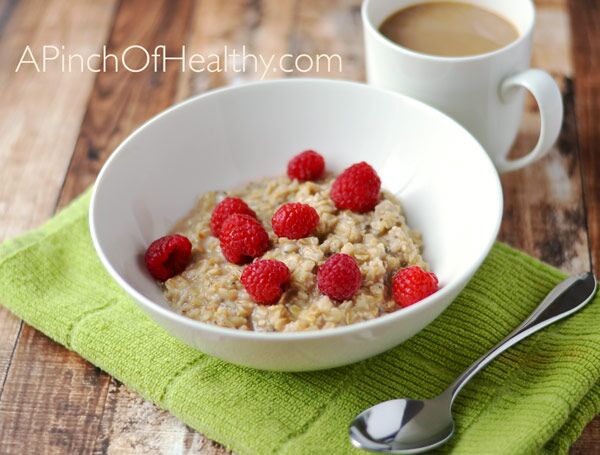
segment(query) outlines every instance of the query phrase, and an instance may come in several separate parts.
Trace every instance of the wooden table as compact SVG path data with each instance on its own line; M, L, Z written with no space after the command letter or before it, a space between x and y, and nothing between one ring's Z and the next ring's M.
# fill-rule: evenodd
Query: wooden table
M155 1L131 0L0 0L0 138L0 239L11 237L40 224L91 184L110 152L137 126L166 107L189 96L222 86L261 78L257 73L182 73L176 65L168 66L166 72L63 72L53 69L39 74L30 68L14 71L26 44L37 50L44 44L61 44L71 51L88 55L106 44L108 52L118 52L135 43L150 49L162 43L175 50L183 44L200 53L222 52L225 44L266 55L287 53L339 53L343 59L343 71L329 74L274 72L267 78L316 76L364 80L360 0L200 0ZM566 111L563 132L555 149L546 158L527 169L502 176L505 198L505 212L500 239L568 272L583 271L594 257L596 274L600 274L600 21L600 0L539 0L533 65L551 72L562 88ZM121 453L142 452L223 454L225 450L136 395L122 384L22 322L0 307L0 453ZM527 150L537 138L538 119L535 105L530 100L515 153ZM573 448L572 453L600 453L600 417L590 424Z

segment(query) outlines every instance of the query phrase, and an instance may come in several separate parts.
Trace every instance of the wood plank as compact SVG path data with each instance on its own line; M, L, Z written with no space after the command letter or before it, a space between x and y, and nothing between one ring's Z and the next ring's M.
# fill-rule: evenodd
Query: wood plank
M47 218L52 212L77 135L94 75L90 73L62 73L58 67L48 66L46 73L39 73L31 66L24 66L15 71L26 44L31 46L38 58L42 45L59 42L72 52L84 54L92 52L99 48L110 25L114 6L114 0L93 1L83 0L72 5L60 0L35 0L27 1L5 0L0 3L0 103L5 108L0 111L0 136L4 139L0 152L0 241L37 225ZM5 383L22 323L4 308L0 306L0 398ZM39 106L52 106L52 116ZM5 419L0 417L0 426Z
M0 240L11 237L44 221L51 215L77 136L94 77L90 72L62 72L60 65L48 64L46 72L37 72L34 65L22 65L17 73L15 70L26 46L30 45L36 57L40 58L42 46L51 43L61 43L71 52L86 55L96 51L102 44L109 26L113 10L113 0L97 2L86 0L70 4L60 0L31 0L16 4L0 40L0 105L12 107L0 110L0 136L4 139L0 154Z
M88 453L92 450L104 404L105 395L97 392L105 389L108 378L97 369L83 361L76 353L70 352L26 325L19 340L4 389L0 406L0 446L3 454L43 453Z
M136 73L121 69L117 72L109 70L98 74L92 92L58 204L62 207L91 185L103 164L117 146L138 126L173 103L175 95L180 68L177 64L166 65L165 71L152 72L152 64L146 70ZM179 54L186 37L193 4L192 0L181 0L170 2L163 0L152 3L152 9L143 0L124 0L118 10L114 28L108 41L108 52L120 56L129 46L139 45L150 51L161 45L165 45L168 55ZM135 68L143 64L142 53L131 53L132 58L127 60L130 67Z
M587 269L589 261L586 224L581 187L580 168L577 151L577 136L574 111L572 82L568 79L563 79L563 97L565 104L565 121L561 135L557 144L550 154L539 162L527 168L501 176L504 193L504 216L499 237L502 240L570 273L579 272ZM515 148L529 148L537 139L538 132L537 128L523 131L515 144ZM536 106L529 105L524 120L525 125L538 123Z
M583 172L583 188L585 200L589 240L594 270L598 277L600 273L600 128L600 4L593 0L570 0L568 3L572 29L572 46L575 74L574 92L580 153ZM597 453L600 449L600 415L586 429L571 451L578 454Z
M6 377L16 346L16 342L22 326L22 321L7 310L0 306L0 392L0 398Z
M600 452L600 418L597 418L590 423L586 428L576 443L571 447L570 454L573 455L585 455L596 454Z
M85 453L93 450L111 378L66 349L50 342L40 333L26 327L18 343L6 381L0 405L0 420L1 448L14 453L33 453L51 450L60 453ZM64 205L91 183L99 168L115 146L140 123L170 105L174 98L178 70L172 65L163 73L102 72L96 78L58 206ZM192 1L154 3L155 9L149 9L144 1L127 1L122 2L116 14L107 51L118 54L130 44L140 44L151 50L158 44L166 44L168 48L181 46L185 37L192 6ZM69 378L68 393L63 391L65 378ZM29 376L31 371L40 373Z
M574 32L573 38L573 50L576 75L575 86L577 122L579 137L579 143L584 172L583 179L586 200L587 216L591 248L593 253L595 273L600 275L600 127L600 3L592 0L571 0L569 3L571 15L571 21Z
M319 0L299 0L298 11L298 18L292 43L291 51L294 55L307 54L314 57L319 54L336 55L341 56L342 63L341 72L333 61L329 72L325 64L318 68L314 67L311 71L303 71L307 68L300 64L300 69L296 69L291 75L295 77L320 77L364 81L365 77L364 64L364 54L362 32L362 23L360 17L361 0L340 0L324 2Z
M259 2L249 2L242 0L234 0L226 2L215 0L207 0L200 3L192 19L191 31L186 43L190 53L199 53L210 61L215 54L221 59L225 58L225 52L229 53L234 50L240 55L245 48L247 54L263 55L266 60L273 56L278 59L288 51L296 0L267 0ZM284 76L281 71L264 73L261 68L254 65L252 59L248 58L245 72L226 71L218 72L194 72L188 71L182 74L178 86L177 99L181 100L208 90L228 85L236 85L241 83ZM230 65L234 63L231 56L228 61ZM238 68L241 66L240 57L237 62Z
M551 2L537 2L537 26L534 38L535 45L531 64L551 72L562 89L565 106L565 119L562 132L557 144L547 157L524 169L503 175L502 180L505 199L505 212L500 234L500 239L568 272L575 272L585 270L589 262L585 213L582 196L573 88L572 79L572 58L570 48L558 43L569 43L571 32L565 3L555 0ZM539 115L533 99L528 97L522 127L511 155L519 155L531 149L537 140L539 132ZM547 39L550 33L553 39Z
M18 2L17 0L0 0L0 35L2 34L6 26L10 20L12 16L16 6Z
M167 411L160 410L155 406L113 379L110 386L100 430L100 434L93 452L98 455L107 453L114 454L149 453L223 455L230 453L220 445L205 438L200 434L186 426Z
M571 33L569 16L567 8L567 0L536 0L536 27L534 33L534 52L532 58L532 67L539 67L553 74L565 77L573 77L573 60L571 56Z

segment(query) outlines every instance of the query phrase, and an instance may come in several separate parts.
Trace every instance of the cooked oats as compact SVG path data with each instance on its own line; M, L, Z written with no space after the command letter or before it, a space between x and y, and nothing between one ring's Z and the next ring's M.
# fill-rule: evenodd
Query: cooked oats
M420 235L407 226L399 201L390 193L382 191L380 201L373 211L362 214L338 210L328 196L333 178L328 176L320 182L300 182L284 176L276 178L266 178L225 193L209 192L201 196L195 208L173 228L173 232L187 236L192 242L194 255L191 263L183 273L164 282L164 294L176 311L193 319L222 326L244 330L289 332L337 327L375 318L398 309L388 290L393 273L403 266L415 265L430 270L421 255L422 243ZM253 209L269 234L271 247L262 258L280 260L287 265L291 273L291 283L277 304L269 306L254 303L239 280L243 267L227 262L221 253L218 239L211 235L210 219L214 206L226 196L240 197ZM347 253L357 260L363 276L362 286L353 299L339 303L319 293L316 284L316 269L333 253ZM311 205L319 212L320 222L314 236L296 240L279 238L273 233L270 222L272 216L279 207L287 202L301 202Z

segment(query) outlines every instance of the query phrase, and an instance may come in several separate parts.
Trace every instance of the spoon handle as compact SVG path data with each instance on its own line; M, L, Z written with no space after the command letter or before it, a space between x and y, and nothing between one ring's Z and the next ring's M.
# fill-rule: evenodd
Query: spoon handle
M578 311L592 299L597 289L597 281L592 273L588 272L576 276L570 277L557 285L545 298L526 320L505 338L479 359L470 367L445 391L451 394L451 402L469 380L495 358L508 349L530 335L547 326Z

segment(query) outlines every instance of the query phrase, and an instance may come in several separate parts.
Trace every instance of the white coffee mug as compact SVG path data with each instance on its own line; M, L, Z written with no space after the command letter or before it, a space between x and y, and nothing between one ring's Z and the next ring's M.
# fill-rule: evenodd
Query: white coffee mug
M519 37L507 46L492 52L464 57L446 57L423 54L403 47L386 38L377 30L382 22L394 12L412 5L424 3L424 0L365 0L362 7L362 16L365 40L367 79L370 84L402 93L420 100L448 114L460 123L476 137L487 151L500 172L515 170L531 163L546 154L557 139L562 124L563 106L560 90L550 75L538 69L529 69L535 20L535 10L531 0L460 0L496 13L512 22L519 32ZM520 158L510 161L507 156L517 135L524 108L524 88L529 90L537 101L541 117L541 130L539 140L531 152Z

